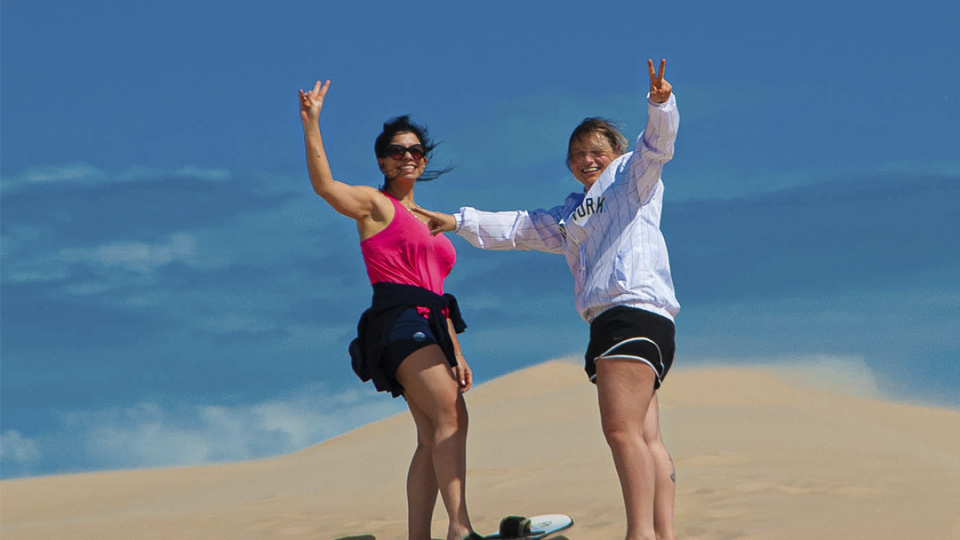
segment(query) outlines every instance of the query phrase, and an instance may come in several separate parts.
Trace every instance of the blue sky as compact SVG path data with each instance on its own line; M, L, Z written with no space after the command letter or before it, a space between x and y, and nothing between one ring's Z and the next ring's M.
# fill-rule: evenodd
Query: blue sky
M334 80L320 121L336 178L356 184L380 185L372 142L387 117L410 113L442 141L435 164L454 166L453 172L416 190L420 205L450 212L465 203L489 210L548 207L578 186L563 164L566 138L582 117L600 115L617 120L632 140L645 122L646 58L665 58L682 116L675 159L665 169L664 226L682 310L678 320L678 369L710 363L768 363L854 366L891 398L960 407L960 157L960 78L956 2L840 4L818 1L790 4L755 1L650 3L514 2L232 2L174 3L25 1L4 2L0 17L0 142L0 473L4 478L90 470L178 465L261 457L300 449L404 408L353 377L344 352L370 294L353 225L312 193L306 174L296 92L321 78ZM480 382L546 359L581 356L588 330L572 309L572 281L562 258L541 253L481 253L455 237L459 261L446 287L461 299L470 328L461 341Z

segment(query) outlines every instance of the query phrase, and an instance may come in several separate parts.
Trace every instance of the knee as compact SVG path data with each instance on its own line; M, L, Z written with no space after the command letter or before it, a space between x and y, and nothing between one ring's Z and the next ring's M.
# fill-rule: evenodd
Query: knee
M663 446L661 436L659 431L643 430L643 438L645 442L649 446Z
M416 451L421 452L425 451L429 452L434 436L434 430L432 429L427 430L423 429L418 429L417 434L417 444Z
M622 422L608 421L602 422L602 430L607 443L611 448L615 449L634 445L641 440L640 434L637 429L633 429L627 424Z
M465 404L462 396L458 396L455 400L445 403L438 409L435 421L435 428L440 431L466 431L469 420Z
M652 452L659 457L661 456L667 459L671 459L668 451L659 431L648 432L648 430L644 430L643 435L644 442L651 451Z
M428 454L431 452L433 441L435 437L435 428L426 422L417 424L417 444L415 452L419 454L425 453Z
M425 441L418 437L417 445L414 454L414 459L420 459L428 461L432 461L432 453L433 443L430 441Z

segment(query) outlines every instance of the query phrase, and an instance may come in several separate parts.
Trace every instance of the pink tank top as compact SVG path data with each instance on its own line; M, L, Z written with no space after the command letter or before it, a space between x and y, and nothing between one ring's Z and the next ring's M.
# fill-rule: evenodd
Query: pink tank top
M360 243L363 256L371 283L384 282L412 285L427 289L439 295L443 295L443 284L453 267L456 259L456 252L450 240L442 234L432 237L427 226L417 218L397 200L388 194L384 193L395 207L395 215L386 228Z

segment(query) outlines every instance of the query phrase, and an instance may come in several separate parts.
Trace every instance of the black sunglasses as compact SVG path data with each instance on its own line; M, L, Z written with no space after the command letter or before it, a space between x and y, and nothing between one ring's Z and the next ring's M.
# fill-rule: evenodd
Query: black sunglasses
M424 146L416 144L409 147L405 147L400 145L390 144L384 150L384 157L389 157L395 160L399 160L403 158L406 153L409 152L412 158L417 161L423 158L425 154Z

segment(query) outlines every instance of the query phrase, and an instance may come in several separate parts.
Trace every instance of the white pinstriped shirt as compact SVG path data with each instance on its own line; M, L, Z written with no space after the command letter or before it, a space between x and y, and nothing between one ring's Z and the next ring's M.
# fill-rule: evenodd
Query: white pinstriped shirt
M680 309L674 290L666 245L659 227L664 187L660 176L664 164L672 158L679 120L676 98L672 95L666 103L659 104L648 101L648 123L638 138L635 150L614 159L586 193L570 193L563 204L547 210L486 212L463 206L455 216L458 234L477 248L495 250L535 250L564 255L575 280L574 288L576 309L582 318L589 323L605 310L620 305L640 308L673 319Z

